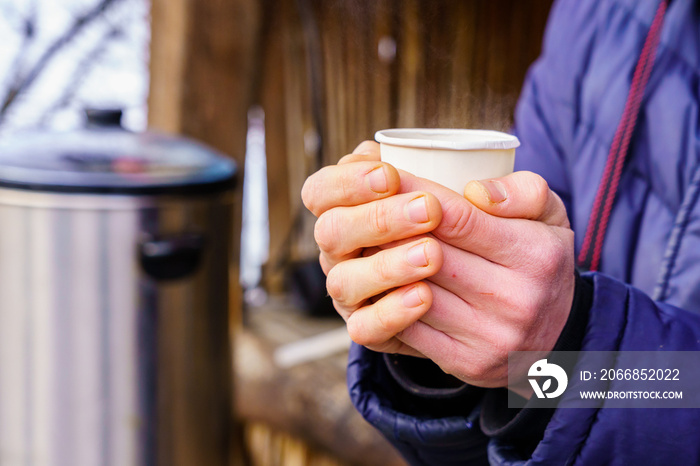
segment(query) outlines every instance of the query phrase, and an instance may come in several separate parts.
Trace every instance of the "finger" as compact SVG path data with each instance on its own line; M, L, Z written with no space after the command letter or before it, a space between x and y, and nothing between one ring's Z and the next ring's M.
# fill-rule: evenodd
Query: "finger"
M413 237L383 244L378 246L358 249L352 253L345 256L339 260L330 258L326 253L322 252L319 255L319 262L325 275L327 276L331 268L340 262L358 257L358 256L367 257L371 256L384 249L388 249L408 243L423 238L432 237L428 235L417 235Z
M452 192L446 194L439 198L442 209L442 219L440 225L431 233L438 239L464 251L476 254L485 259L500 265L510 265L514 255L522 249L523 238L520 229L527 225L515 225L516 219L502 219L491 215L483 211L456 193Z
M432 233L438 239L465 251L471 252L497 264L513 267L527 264L530 259L529 254L536 258L540 252L545 253L543 246L547 243L542 240L544 234L551 238L551 232L548 232L549 226L542 222L537 222L524 218L502 218L486 212L455 192L428 180L414 176L401 171L401 192L405 189L428 191L436 196L442 206L442 219L439 225Z
M387 249L387 248L376 246L378 247L372 247L363 249L361 253L362 258L363 257L367 257L371 256L375 254L383 249Z
M426 193L408 193L352 207L339 207L328 210L319 217L315 225L314 236L317 243L329 260L336 263L346 259L348 255L356 255L358 249L376 246L431 231L439 225L442 215L440 204L433 195Z
M334 258L322 251L319 255L319 262L325 275L327 276L331 269L338 263L347 260L353 259L360 256L365 257L371 256L382 249L388 249L382 244L382 248L378 247L364 248L359 248L351 253L339 258Z
M486 388L507 386L508 381L507 352L505 359L499 347L487 347L482 340L457 340L445 332L436 329L420 320L395 337L408 347L412 348L438 364L443 371L469 384Z
M364 345L369 349L376 352L392 354L398 354L417 357L425 359L427 357L415 349L406 344L396 337L394 337L383 343L375 345Z
M443 255L443 263L439 271L430 277L429 281L458 297L468 303L482 309L488 309L501 298L510 292L510 287L513 281L510 270L483 258L479 255L464 251L446 243L440 244ZM507 282L509 286L503 286Z
M458 302L453 294L445 291L440 292L439 286L431 285L430 289L433 296L433 305L418 321L395 337L401 341L408 347L412 348L438 364L443 371L473 385L488 387L504 386L507 382L507 366L503 362L507 362L507 352L509 335L502 326L492 324L484 313L469 308ZM437 310L441 310L446 308L461 309L459 319L453 321L446 331L435 324Z
M391 196L397 192L400 186L399 173L390 165L379 162L366 161L349 164L326 166L308 178L302 188L301 195L305 206L317 217L332 207L341 206L352 206Z
M469 382L460 371L460 367L462 348L459 348L459 342L455 341L449 334L435 329L421 320L422 319L409 326L403 331L397 334L395 338L408 347L430 359L440 366L442 370L463 380Z
M466 185L464 195L471 202L484 211L499 217L522 218L540 221L552 226L569 227L569 223L564 205L559 196L549 189L547 182L540 176L531 172L519 171L498 179L472 181Z
M361 161L379 161L380 157L379 144L374 141L366 140L361 143L349 154L341 158L338 163L339 165L352 162Z
M503 246L508 244L513 238L508 238L501 236L501 244L495 244L494 239L499 237L498 226L494 230L492 222L488 222L483 212L453 190L427 179L399 169L398 172L401 180L400 193L408 193L418 191L429 192L436 196L442 208L442 219L440 224L432 233L438 238L448 243L459 240L459 245L464 249L470 251L479 251L483 256L498 262L499 257L504 250ZM474 235L474 233L483 233L484 235Z
M416 322L430 307L432 303L432 295L428 286L424 283L420 282L398 288L374 303L363 307L352 313L347 320L347 329L352 340L361 345L385 352L395 352L401 348L390 347L401 343L397 340L390 342L395 336Z
M517 313L516 309L512 313L508 313L466 301L459 296L432 282L426 280L433 296L432 308L421 317L421 321L438 331L448 334L459 341L461 346L477 351L485 349L485 341L497 341L505 339L504 329L509 328L511 314Z
M319 263L322 269L323 273L327 276L330 271L335 264L335 263L328 258L324 252L319 253Z
M442 264L442 252L440 246L436 240L427 238L395 248L381 251L369 257L361 257L345 261L332 268L328 274L326 284L328 293L339 305L352 309L371 297L385 291L421 280L435 274Z

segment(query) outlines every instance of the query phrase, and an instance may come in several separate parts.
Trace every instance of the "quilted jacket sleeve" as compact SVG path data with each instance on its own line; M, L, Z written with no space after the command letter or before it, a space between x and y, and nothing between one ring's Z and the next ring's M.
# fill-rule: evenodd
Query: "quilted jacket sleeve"
M700 464L700 445L694 436L700 428L700 409L631 409L609 408L604 406L596 409L557 409L548 425L543 439L533 453L529 464L549 465L554 464L660 464L680 461L684 464ZM582 347L583 351L697 351L700 347L700 315L668 305L654 302L641 291L601 274L591 274L588 278L594 280L594 299ZM494 441L488 449L492 464L512 464L520 460L508 445ZM609 389L614 391L617 384L613 382Z
M604 464L647 464L651 458L658 463L682 456L684 464L700 464L700 444L692 436L700 430L700 409L639 409L599 408L557 409L547 426L542 439L531 455L523 455L516 446L504 440L490 439L481 432L479 421L481 393L470 390L452 399L428 400L406 393L391 377L381 356L355 344L351 350L348 378L351 397L359 412L389 439L412 465L479 465L484 464L501 465L530 464L535 465L570 464L581 465ZM666 351L697 351L700 347L700 315L654 301L641 291L601 274L590 274L583 277L593 284L594 294L582 347L582 351L653 351L662 348ZM617 389L614 382L608 389Z
M488 438L479 429L479 411L477 404L480 399L480 390L468 391L451 399L431 399L410 394L397 384L388 371L383 356L353 343L350 353L347 377L351 399L359 412L391 442L411 465L467 465L472 466L489 464L486 457Z

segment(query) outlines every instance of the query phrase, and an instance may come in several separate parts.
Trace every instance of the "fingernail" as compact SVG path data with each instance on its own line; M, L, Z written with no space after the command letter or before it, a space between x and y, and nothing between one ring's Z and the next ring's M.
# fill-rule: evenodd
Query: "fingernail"
M367 175L369 183L370 188L373 192L378 193L386 193L388 190L387 182L383 167L378 167L373 170Z
M502 202L507 199L507 194L505 189L503 185L499 182L495 180L486 180L484 181L478 181L483 187L486 191L488 195L490 202L494 203L498 203Z
M408 216L410 220L415 223L424 223L428 222L429 218L427 209L427 205L426 200L424 195L409 202L407 206Z
M417 307L423 304L423 302L418 292L417 287L414 287L409 290L403 295L403 305L408 308L412 308Z
M428 265L428 260L426 254L425 247L425 243L421 243L410 248L407 253L407 261L412 265L416 267L424 267Z

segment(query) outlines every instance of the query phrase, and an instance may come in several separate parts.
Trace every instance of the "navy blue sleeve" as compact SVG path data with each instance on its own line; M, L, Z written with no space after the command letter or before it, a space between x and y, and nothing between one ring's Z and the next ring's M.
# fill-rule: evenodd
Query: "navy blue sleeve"
M486 461L501 465L516 464L541 465L564 464L586 465L599 464L700 464L700 443L697 438L700 427L700 409L556 409L546 426L542 439L527 457L514 446L511 438L487 437L478 425L483 397L471 392L434 406L410 393L393 380L381 355L355 345L351 350L348 376L351 398L362 415L383 433L413 465L482 464ZM597 10L602 5L610 9L610 2L560 0L555 3L548 27L542 56L529 72L516 112L515 132L523 143L516 154L516 169L538 172L562 198L570 212L574 202L571 182L572 170L567 164L566 151L575 146L578 101L581 97L581 81L595 44L596 28L600 26ZM639 290L603 274L591 274L584 277L592 286L593 299L581 345L582 351L638 351L643 350L700 351L700 315L653 300ZM624 15L625 11L617 9L613 14Z
M382 433L411 465L464 465L468 466L487 465L487 445L489 438L482 433L479 427L479 412L478 403L482 389L470 387L447 400L440 398L418 396L406 390L395 381L388 369L382 354L371 351L354 343L350 350L347 376L350 396L355 406L365 419Z
M524 455L511 438L496 437L490 438L482 432L479 422L481 405L473 402L482 398L472 392L464 392L462 398L452 398L448 404L443 400L427 400L406 392L391 378L382 355L353 344L348 370L348 382L352 401L363 416L389 439L411 465L474 465L487 464L487 457L492 464L507 465L529 460L534 464L550 465L555 464L646 464L650 458L682 458L682 464L700 464L700 447L695 434L700 430L700 409L638 409L600 408L556 409L546 427L543 438L532 452ZM584 279L593 285L593 299L581 351L646 351L662 349L669 351L698 351L700 347L700 315L652 300L644 293L605 275L596 273L585 275ZM615 383L608 389L615 390Z
M631 409L609 408L604 406L597 409L557 409L548 425L543 438L531 456L532 464L649 464L649 460L658 465L667 460L671 465L676 460L681 464L700 464L700 443L696 441L700 426L700 409ZM652 300L644 293L605 275L596 273L588 275L594 286L594 298L582 347L583 351L697 351L700 347L700 315ZM489 457L505 464L522 458L514 457L512 449L508 442L495 439L489 446ZM609 390L616 390L613 382Z

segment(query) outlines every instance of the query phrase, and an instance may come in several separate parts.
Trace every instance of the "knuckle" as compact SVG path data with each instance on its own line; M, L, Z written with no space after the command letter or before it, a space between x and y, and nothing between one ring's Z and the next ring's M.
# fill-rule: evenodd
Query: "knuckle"
M308 210L312 212L314 215L319 216L325 208L322 200L327 196L323 187L334 175L330 172L333 166L326 166L321 169L307 178L302 186L301 195L302 201Z
M529 173L531 179L529 180L530 190L530 198L529 200L538 212L543 212L547 209L550 195L549 185L543 177L534 173Z
M315 223L314 230L314 238L320 249L325 252L331 254L335 252L338 246L339 242L338 234L339 232L337 216L332 209L322 214Z
M549 186L546 180L540 175L536 173L528 172L531 177L531 181L535 190L540 193L544 193L546 194L549 190Z
M477 355L473 355L467 360L454 360L455 370L459 371L461 367L463 377L469 380L476 382L483 386L494 386L502 381L505 374L507 374L507 369L509 353L518 348L517 343L516 335L504 328L500 328L498 332L493 332L486 341L489 351L487 352L481 352Z
M503 362L507 362L508 358L510 352L515 351L521 348L524 336L524 333L515 327L511 327L510 329L505 329L494 334L494 345L493 358L491 362L491 366L500 366Z
M455 201L447 201L444 207L444 212L441 227L448 236L454 238L460 238L467 237L475 231L476 227L476 223L478 220L478 216L474 214L475 210L456 203Z
M353 309L343 305L334 300L332 300L332 302L333 306L340 317L342 317L345 322L347 322L350 316L352 315Z
M345 164L356 159L356 154L350 153L352 154L347 154L343 156L338 160L337 164L340 165Z
M316 212L316 205L317 207L315 192L315 184L313 180L313 175L306 179L302 187L301 194L301 198L304 205L308 210L315 214Z
M507 361L507 353L504 355L500 350L495 350L495 352L490 355L490 357L481 359L472 364L470 370L470 377L474 380L481 382L485 386L490 386L492 381L499 378L499 373L503 366Z
M550 276L553 270L554 262L552 245L546 244L547 241L543 241L544 237L532 242L533 244L528 245L528 253L524 256L526 268L531 269L532 277L538 279L544 278Z
M529 328L537 321L541 305L541 291L537 285L527 279L518 281L517 285L512 288L520 291L515 292L504 298L503 304L504 308L508 310L507 317L512 328L521 329L525 329ZM514 336L503 332L490 336L496 348L514 348L518 341L514 341Z
M562 242L554 240L546 254L545 258L542 262L544 263L543 272L547 278L559 276L563 271L565 263L565 251Z
M322 269L323 273L327 276L330 270L332 269L334 264L328 259L324 253L320 253L319 256L319 263Z
M534 278L548 281L564 272L568 263L573 260L572 246L562 238L550 231L548 227L543 227L547 230L538 235L537 241L533 241L527 248L529 251L527 264L532 270Z
M459 378L464 378L470 380L477 380L473 375L471 370L465 370L464 364L461 364L459 358L455 357L451 357L444 361L440 363L440 368L446 373L455 376Z
M340 190L340 199L342 203L351 203L355 192L347 185L353 181L348 179L348 174L344 173L339 182L337 186Z
M376 338L373 338L371 334L367 330L364 320L361 315L354 312L346 322L346 327L351 340L357 344L363 346L369 346L380 343Z
M372 155L376 153L377 149L377 143L372 140L364 140L353 150L353 154L358 155Z
M469 378L478 381L483 381L488 378L488 374L490 370L490 366L484 360L480 360L473 363L470 369L469 374Z
M346 289L344 276L341 270L341 267L336 266L329 271L326 280L326 288L328 293L334 301L341 305L346 304Z
M395 332L396 323L394 318L391 317L393 313L389 312L383 312L379 307L375 306L373 314L374 319L374 323L378 334L385 335L393 335Z
M548 207L550 194L549 189L546 185L541 188L536 188L535 193L534 199L534 203L537 207L540 212L545 212Z
M526 234L514 237L513 244L517 245L518 253L513 255L513 266L525 272L535 279L551 278L560 272L562 263L566 261L568 256L573 257L573 253L568 250L570 246L573 252L573 242L569 245L568 241L558 235L550 226L537 222L531 222L532 229Z
M389 213L386 204L380 201L369 204L367 212L367 223L375 234L381 238L390 232L390 226L388 217Z
M438 363L442 371L461 379L473 379L471 370L472 362L467 360L468 356L462 352L458 344L453 341L448 347L444 354L444 358Z
M392 282L394 275L393 270L387 259L386 254L376 254L373 259L372 268L372 279L379 283L386 284Z
M540 300L539 293L533 292L531 295L522 299L519 306L515 308L515 312L511 315L512 323L521 328L530 328L537 320L539 314Z

